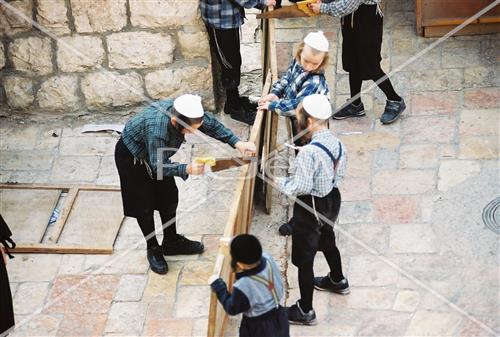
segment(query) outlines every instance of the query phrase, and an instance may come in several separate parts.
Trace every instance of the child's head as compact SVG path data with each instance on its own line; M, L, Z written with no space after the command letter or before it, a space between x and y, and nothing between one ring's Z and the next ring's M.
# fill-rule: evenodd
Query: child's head
M232 259L231 264L234 270L245 270L250 269L258 265L262 256L262 249L261 245L259 241L255 236L248 234L242 234L233 238L231 242L230 248L230 252Z
M307 140L315 130L327 127L328 121L332 114L332 109L327 96L319 94L314 94L304 98L302 102L296 109L297 126L300 132L306 130L308 131L300 139Z
M312 32L307 35L304 40L299 46L296 54L296 58L306 72L320 73L327 66L329 57L328 58L329 43L321 30L317 32Z
M171 123L179 132L183 134L192 133L196 130L201 127L203 120L204 111L201 102L201 97L196 95L186 94L178 97L174 102L172 110L172 114Z

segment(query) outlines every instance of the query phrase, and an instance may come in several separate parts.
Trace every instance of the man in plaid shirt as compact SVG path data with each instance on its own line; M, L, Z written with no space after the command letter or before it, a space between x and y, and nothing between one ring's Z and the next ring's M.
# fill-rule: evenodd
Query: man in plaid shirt
M126 123L121 136L115 147L115 161L120 179L124 215L135 218L146 240L148 261L153 272L163 274L168 273L168 265L163 255L198 254L203 253L204 245L200 242L191 240L177 233L176 222L176 211L178 203L178 190L174 177L177 176L186 179L192 175L200 175L204 173L204 165L197 163L185 164L172 162L170 158L178 151L185 139L185 135L199 131L213 138L228 144L237 149L244 155L255 153L255 144L242 141L230 130L212 116L204 112L200 96L185 94L173 100L169 99L155 102L133 117ZM160 247L156 237L154 218L154 210L158 210L163 226L163 241Z
M298 276L300 292L300 299L288 309L288 321L293 324L310 325L317 324L315 312L312 305L314 288L341 294L349 294L349 284L342 271L341 256L335 242L335 236L332 225L336 220L340 211L341 197L338 186L344 175L347 160L345 148L340 140L336 138L328 128L328 121L332 114L331 106L327 97L323 95L316 94L305 97L296 112L299 130L307 133L303 137L311 141L299 151L295 161L295 174L290 177L275 179L280 191L288 195L296 198L293 210L293 216L290 222L293 228L292 235L292 262L298 269ZM330 273L323 277L314 278L313 263L317 251L322 251L330 268Z
M241 71L240 36L240 28L244 21L244 8L257 8L262 9L266 6L274 6L277 0L200 0L200 10L202 18L205 23L209 37L210 47L221 67L221 79L222 85L226 91L226 100L224 108L225 113L230 114L233 119L252 125L255 119L257 105L249 101L248 97L240 97L238 89L240 83Z

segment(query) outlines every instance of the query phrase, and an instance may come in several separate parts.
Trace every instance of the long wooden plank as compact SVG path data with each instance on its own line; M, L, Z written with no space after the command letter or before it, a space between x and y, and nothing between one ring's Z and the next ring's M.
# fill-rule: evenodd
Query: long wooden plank
M454 36L470 35L481 34L485 34L496 33L500 32L500 24L492 23L493 24L488 24L470 25L465 27L459 31L454 34ZM457 26L441 26L439 27L424 27L424 37L440 37L445 35Z
M243 218L248 219L248 215L253 207L253 188L256 176L252 175L249 179L249 175L253 174L252 169L258 164L255 162L243 167L240 172L239 179L234 192L229 215L226 224L223 237L220 240L220 245L219 252L214 269L214 275L218 275L228 282L230 288L234 280L234 276L229 264L230 262L227 257L229 241L235 234L235 226L242 223L237 220ZM223 336L227 323L228 318L223 308L218 302L217 297L212 293L210 298L208 328L208 337ZM263 110L258 110L255 121L250 134L249 141L258 144L261 137L264 114ZM266 72L263 94L267 94L270 89L272 78L271 72ZM242 202L248 203L243 210L246 214L241 214L242 210ZM248 193L248 183L252 186ZM248 222L245 227L248 228ZM249 200L242 200L245 198Z
M81 190L98 191L120 191L120 186L110 185L105 185L87 184L83 185L71 184L34 184L12 183L0 183L0 189L29 189L52 190L68 190L72 188L77 188Z
M113 254L113 247L102 247L96 246L92 247L70 246L62 245L58 244L36 243L21 243L23 242L17 244L16 248L9 250L15 253L41 253L64 254Z
M11 228L14 241L38 243L42 240L47 228L49 220L58 201L61 191L60 189L22 189L18 189L0 188L0 213Z

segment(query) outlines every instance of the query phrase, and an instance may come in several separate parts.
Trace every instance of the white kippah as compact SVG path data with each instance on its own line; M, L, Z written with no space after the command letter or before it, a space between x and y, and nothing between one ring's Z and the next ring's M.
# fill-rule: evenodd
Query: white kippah
M332 116L332 109L329 101L327 96L319 94L313 94L304 98L303 102L303 106L305 110L310 116L319 120L326 120Z
M324 52L328 52L329 50L329 43L322 31L317 31L319 32L312 32L308 33L306 37L304 39L304 43L309 46L319 51Z
M189 94L185 94L180 96L174 100L174 107L177 112L181 115L185 116L189 118L198 118L203 117L204 111L201 102L201 96Z

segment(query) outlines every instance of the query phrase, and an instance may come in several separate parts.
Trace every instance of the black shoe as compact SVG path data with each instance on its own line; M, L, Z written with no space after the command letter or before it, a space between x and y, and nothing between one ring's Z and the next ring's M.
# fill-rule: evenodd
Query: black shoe
M382 124L388 124L392 123L398 119L401 114L406 108L406 106L404 101L401 97L401 101L393 101L387 100L384 112L381 117L380 120Z
M162 243L163 253L165 255L191 255L200 254L204 251L204 246L201 242L193 241L188 239L182 235L177 234L176 239Z
M314 309L311 309L308 313L304 313L300 306L299 301L298 301L293 305L287 309L288 315L288 320L290 324L305 325L315 325L318 323L316 319L316 315Z
M162 275L167 273L168 271L168 265L163 256L162 248L159 246L158 246L151 248L147 249L147 258L149 262L152 271L154 272Z
M244 109L248 112L256 112L258 107L258 104L251 101L250 101L249 97L245 96L240 96L240 103Z
M288 236L292 235L293 229L292 225L289 223L285 223L281 225L278 230L279 230L280 235L284 236Z
M233 104L226 103L224 109L225 114L230 114L231 118L238 121L245 123L249 125L253 125L256 115L256 111L252 112L246 111L246 110L242 105L236 106L231 105Z
M363 103L362 102L357 106L352 103L347 103L340 108L335 114L334 112L333 119L335 119L340 120L352 117L360 117L365 116L365 112Z
M326 277L315 277L314 281L314 285L316 289L323 291L328 291L333 292L339 294L346 295L350 293L349 285L348 280L344 277L341 281L337 282L333 282L330 277L329 273Z

